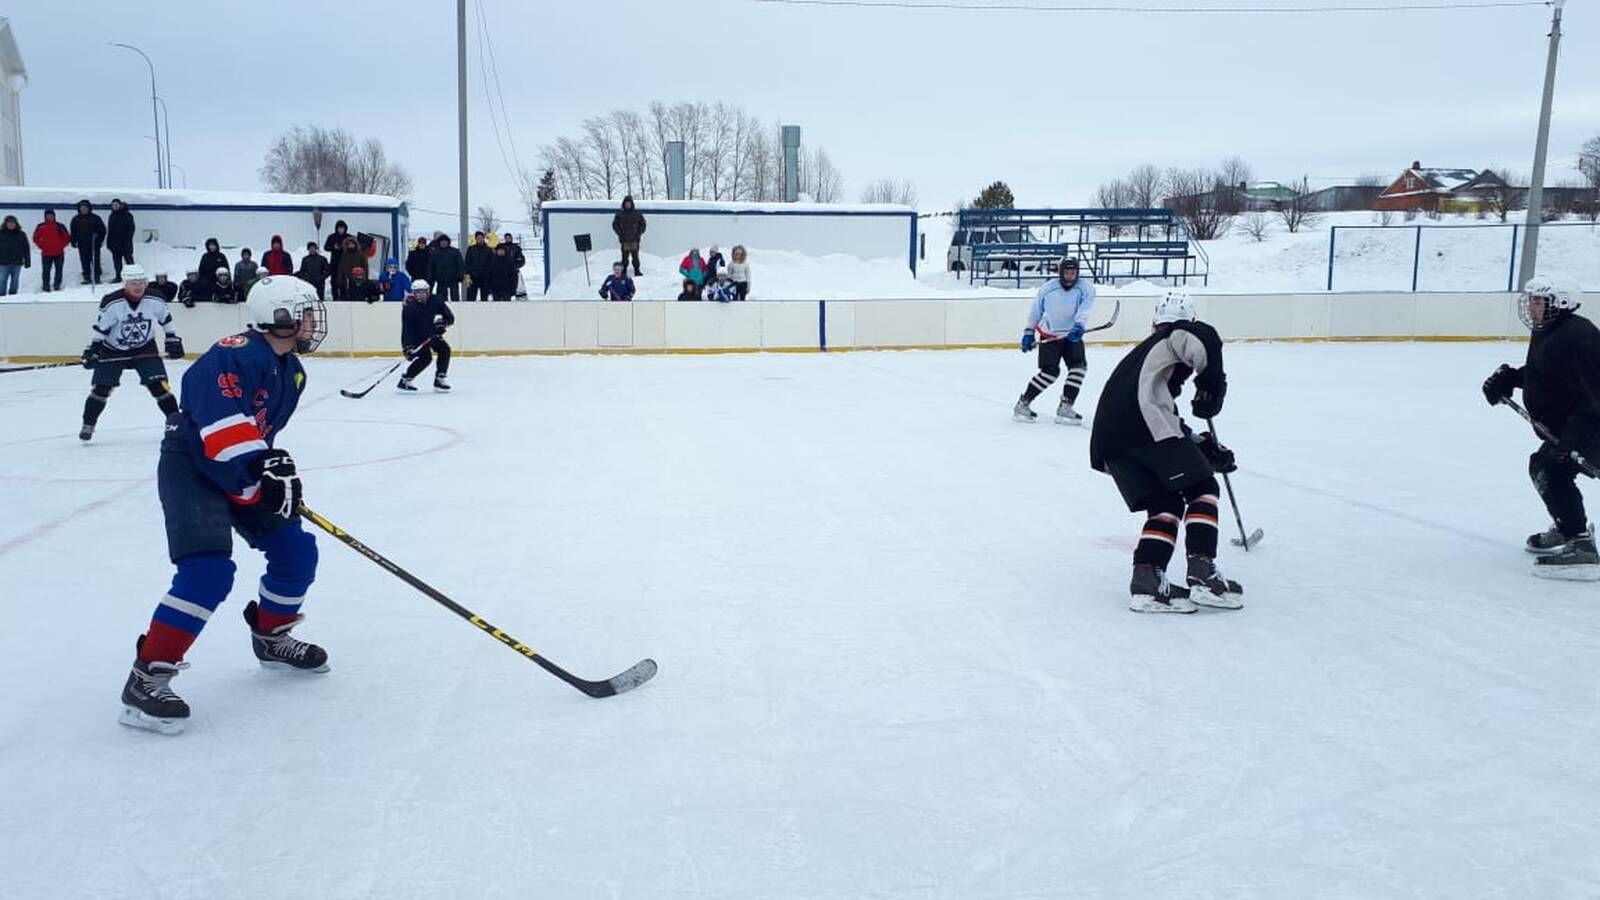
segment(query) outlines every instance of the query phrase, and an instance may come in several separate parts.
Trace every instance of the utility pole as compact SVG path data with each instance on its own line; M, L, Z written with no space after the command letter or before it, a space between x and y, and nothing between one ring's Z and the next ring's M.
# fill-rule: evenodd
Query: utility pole
M1546 70L1526 219L1526 235L1522 250L1517 286L1519 291L1536 272L1539 231L1542 220L1542 196L1545 173L1555 76L1561 32L1562 9L1566 0L1554 0Z
M467 64L465 31L466 27L466 0L457 0L458 76L459 228L458 246L464 249L468 247L468 148L467 125L467 91L466 82Z

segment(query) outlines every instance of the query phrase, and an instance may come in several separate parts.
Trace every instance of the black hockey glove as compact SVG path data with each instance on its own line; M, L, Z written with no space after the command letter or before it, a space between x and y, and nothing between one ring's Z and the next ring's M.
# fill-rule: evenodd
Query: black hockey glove
M298 512L303 496L303 488L293 459L285 449L269 449L261 454L252 464L251 470L258 480L262 507L266 513L284 520L292 519Z
M1503 363L1484 381L1482 389L1486 400L1491 406L1497 405L1510 398L1514 389L1520 386L1522 379L1522 371Z
M81 365L86 369L93 369L98 366L104 353L105 345L99 341L95 341L88 345L83 352L81 356Z
M1197 440L1200 451L1216 473L1228 474L1237 470L1234 452L1217 441L1211 432L1207 431L1200 434Z
M1224 393L1219 391L1215 393L1197 386L1191 405L1191 409L1196 417L1203 419L1212 419L1222 411Z
M175 360L183 358L185 354L184 347L180 337L176 335L170 335L166 337L164 347L166 355L169 359Z
M447 328L447 326L442 323L436 323L434 326L434 335L441 338L445 336Z

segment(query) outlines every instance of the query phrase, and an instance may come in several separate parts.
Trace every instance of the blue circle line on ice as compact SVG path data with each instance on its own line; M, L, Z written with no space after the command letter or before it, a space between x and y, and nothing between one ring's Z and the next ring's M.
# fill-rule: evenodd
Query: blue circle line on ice
M450 427L428 423L382 420L340 419L307 419L296 424L351 424L404 427L436 432L444 436L444 440L424 448L397 453L385 456L304 467L305 472L327 471L380 464L405 460L445 451L465 441L465 435ZM20 474L0 471L0 481L18 481L40 483L123 484L150 481L154 476L153 464L149 471L135 476L107 477L76 477ZM0 453L10 448L56 441L70 445L77 444L76 435L49 435L0 443ZM151 429L131 427L97 432L97 439L107 435L129 432L146 433ZM84 448L92 452L97 445L91 444Z

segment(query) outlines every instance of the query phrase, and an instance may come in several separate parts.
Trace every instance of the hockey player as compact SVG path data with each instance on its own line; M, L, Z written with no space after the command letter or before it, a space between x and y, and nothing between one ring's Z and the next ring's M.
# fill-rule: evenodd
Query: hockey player
M1056 414L1056 422L1062 424L1082 424L1082 416L1073 409L1087 371L1087 362L1082 340L1088 317L1097 296L1093 283L1079 279L1079 264L1075 258L1067 257L1059 261L1058 277L1042 285L1029 312L1028 323L1021 340L1021 350L1026 353L1038 345L1039 370L1029 382L1014 407L1013 418L1020 422L1034 422L1038 418L1031 408L1032 400L1052 385L1060 375L1062 360L1066 361L1068 368L1062 395Z
M1600 463L1600 332L1590 320L1575 313L1579 306L1577 292L1560 279L1539 275L1529 279L1519 300L1519 315L1531 334L1524 367L1501 366L1483 383L1484 396L1492 406L1510 398L1513 390L1520 387L1529 415L1560 439L1556 442L1545 440L1529 459L1529 474L1554 523L1548 530L1528 537L1526 551L1536 555L1532 572L1539 577L1575 580L1600 580L1600 558L1575 479L1580 469L1574 453L1591 464Z
M442 295L434 296L427 281L419 279L413 283L412 290L402 308L402 348L406 358L412 360L396 387L400 390L413 392L417 390L411 381L428 366L434 353L439 355L433 387L437 391L450 391L447 379L451 353L451 348L444 338L447 327L454 324L454 315Z
M164 351L169 359L183 358L184 350L163 296L148 292L148 282L144 270L138 264L128 264L123 269L124 286L102 298L97 319L92 328L92 340L80 356L83 367L92 370L91 390L84 404L79 440L89 441L111 394L120 383L124 370L133 369L166 416L178 411L178 400L172 396L166 370L155 343L155 331L158 327L165 332Z
M1196 604L1225 609L1241 608L1242 587L1222 576L1215 564L1218 542L1218 484L1213 473L1234 471L1233 453L1217 443L1208 431L1196 437L1181 419L1175 399L1192 373L1196 389L1191 408L1197 418L1208 420L1220 413L1227 386L1223 368L1221 340L1214 328L1196 319L1192 300L1185 291L1171 290L1157 303L1152 334L1122 359L1104 384L1089 441L1091 467L1111 475L1130 511L1144 511L1148 515L1134 554L1130 609L1136 612L1195 612ZM1176 546L1181 521L1187 554L1187 589L1170 585L1164 573Z
M258 594L243 610L255 655L263 667L299 672L327 672L327 652L290 635L317 569L317 546L298 516L302 487L293 457L274 444L296 409L305 385L305 372L297 354L314 352L326 334L327 312L311 286L294 277L268 276L259 280L244 305L250 331L222 338L191 366L182 379L182 410L169 417L156 471L170 557L176 568L169 591L156 607L147 631L136 641L136 657L122 693L122 725L172 734L181 731L190 714L188 704L170 688L172 679L188 665L182 660L211 615L228 596L234 580L231 531L235 531L267 559Z

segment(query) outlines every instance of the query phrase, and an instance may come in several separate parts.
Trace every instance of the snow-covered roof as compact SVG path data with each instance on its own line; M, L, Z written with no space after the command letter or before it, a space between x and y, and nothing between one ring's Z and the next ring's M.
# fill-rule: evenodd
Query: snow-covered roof
M398 198L380 195L341 193L286 194L279 193L215 191L176 189L8 186L0 188L0 205L45 205L70 208L81 199L87 199L97 207L107 205L114 197L131 206L150 205L200 206L311 207L329 210L364 208L400 209L404 204Z
M1478 174L1477 170L1466 168L1444 168L1429 167L1409 170L1424 180L1432 189L1444 191L1453 191L1474 180Z
M858 213L892 213L915 214L913 207L897 204L860 203L852 204L802 202L791 203L775 202L715 201L693 200L636 200L635 205L641 211L667 211L748 212L829 213L851 212ZM542 208L551 210L615 211L621 208L621 198L614 200L559 200L546 202Z

